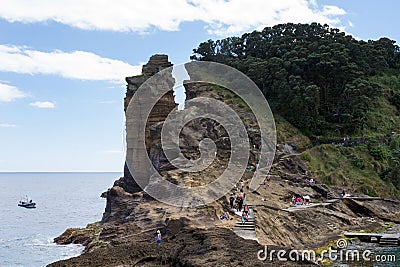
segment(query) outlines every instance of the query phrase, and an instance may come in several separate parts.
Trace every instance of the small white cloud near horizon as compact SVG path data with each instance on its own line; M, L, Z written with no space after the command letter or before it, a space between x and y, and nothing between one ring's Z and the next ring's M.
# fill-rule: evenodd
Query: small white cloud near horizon
M136 75L141 73L141 65L134 66L122 61L108 58L104 58L96 54L89 52L81 51L65 52L58 50L50 52L44 52L31 49L25 46L0 45L0 71L7 72L11 72L25 74L35 74L58 75L66 78L73 79L97 81L107 81L119 83L123 83L126 76Z
M55 103L47 101L37 101L32 103L31 103L28 105L39 108L51 109L56 107Z
M1 123L0 122L0 127L8 128L12 128L17 126L15 124Z
M177 31L182 23L187 22L199 21L204 22L209 33L226 36L277 24L290 22L295 23L304 23L317 22L337 26L340 21L339 17L346 14L345 10L337 6L329 5L318 6L317 0L284 0L276 1L254 0L162 0L148 0L144 1L136 0L105 0L101 1L89 0L64 0L52 1L32 0L28 2L24 0L17 0L9 1L1 0L0 17L10 22L34 23L52 21L85 30L104 30L122 32L136 32L143 33L156 29L166 31Z
M0 83L0 102L11 102L19 98L23 98L29 95L19 90L17 87L2 83ZM1 59L0 61L1 63Z

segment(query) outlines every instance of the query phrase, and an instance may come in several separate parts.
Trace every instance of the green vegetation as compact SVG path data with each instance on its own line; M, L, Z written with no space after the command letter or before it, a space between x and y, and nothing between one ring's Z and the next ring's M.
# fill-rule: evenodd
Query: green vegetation
M400 106L399 69L400 62L399 49L395 42L387 38L382 38L377 41L359 41L337 29L315 23L309 24L293 24L289 23L268 27L263 30L244 34L240 37L232 37L215 41L210 40L199 45L191 58L197 60L216 61L235 67L250 77L259 87L267 98L274 112L280 115L292 124L309 135L323 135L335 133L336 137L346 134L363 134L374 127L368 117L373 111L380 97L387 97L391 104ZM391 91L389 96L387 90L389 86ZM399 127L392 124L389 128ZM391 86L396 83L396 87Z
M297 148L297 150L302 151L306 149L307 148L311 147L311 143L309 138L301 133L301 131L295 127L279 115L274 116L275 120L275 124L277 133L277 142L280 143L291 143L296 144Z
M400 50L395 41L385 38L374 41L357 40L335 28L315 23L309 24L295 24L287 23L244 34L239 37L231 37L215 41L211 40L201 43L190 59L220 62L236 68L251 78L259 87L268 100L276 119L277 137L279 143L294 143L302 154L301 158L321 181L327 184L348 186L357 192L365 193L371 196L387 196L398 197L400 192L400 102ZM347 134L351 140L365 140L347 147L330 145L333 140L342 140ZM215 89L218 95L239 106L241 102L234 96L228 95L220 89ZM312 147L310 139L319 141L322 145Z
M228 104L232 104L237 106L240 108L247 109L245 110L250 111L249 107L244 100L239 97L229 90L225 88L215 84L210 84L213 91L219 96L223 98L224 102Z
M393 155L393 151L387 145L374 145L363 145L355 147L338 147L331 145L321 145L303 152L302 159L306 161L315 175L319 177L324 184L344 186L351 188L353 192L363 193L371 196L394 197L398 196L400 192L400 184L397 177L398 171L400 167L399 165L394 166L390 159Z

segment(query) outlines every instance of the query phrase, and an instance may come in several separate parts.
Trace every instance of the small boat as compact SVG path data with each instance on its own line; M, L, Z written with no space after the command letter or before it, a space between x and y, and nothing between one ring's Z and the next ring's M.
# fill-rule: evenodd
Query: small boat
M34 202L31 201L33 200L28 200L28 199L27 195L26 197L20 200L18 204L18 206L26 208L36 208L36 203Z

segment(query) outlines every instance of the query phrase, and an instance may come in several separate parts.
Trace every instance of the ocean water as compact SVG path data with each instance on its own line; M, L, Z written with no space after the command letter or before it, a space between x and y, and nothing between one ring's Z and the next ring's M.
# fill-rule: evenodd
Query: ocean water
M114 181L122 175L121 173L0 173L0 267L7 267L21 266L34 267L44 266L55 261L79 255L84 248L79 245L60 246L53 243L53 238L64 232L69 227L83 227L90 223L100 220L105 207L105 199L100 197L101 193L111 187ZM26 209L17 206L19 199L27 194L37 205L36 209Z

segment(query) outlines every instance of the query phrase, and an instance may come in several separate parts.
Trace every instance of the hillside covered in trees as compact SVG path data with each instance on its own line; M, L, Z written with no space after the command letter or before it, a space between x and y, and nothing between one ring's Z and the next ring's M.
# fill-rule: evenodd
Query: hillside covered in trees
M210 40L199 45L191 59L220 62L236 68L248 75L259 87L266 96L272 107L273 111L281 115L294 125L310 134L319 135L334 131L340 135L345 134L359 134L373 126L368 124L368 113L373 111L374 105L379 97L385 96L395 105L400 106L399 89L400 81L391 76L400 69L400 57L399 48L392 39L382 38L377 41L359 41L337 29L324 25L314 24L283 24L244 34L240 37L232 37L215 41ZM388 84L397 86L389 93L384 90Z
M368 140L355 146L342 146L324 145L318 146L318 150L310 144L302 156L304 160L309 162L310 168L327 184L350 186L359 191L372 195L377 195L389 192L395 196L400 188L400 119L399 115L400 105L400 49L394 40L383 38L373 41L358 40L337 29L316 23L308 24L294 24L288 23L266 28L262 30L244 34L240 37L231 37L220 40L203 42L194 50L191 59L195 60L220 62L238 69L250 77L259 87L268 100L273 112L289 124L300 130L301 135L324 144L348 136L353 140ZM286 134L279 131L282 124L278 122L278 137Z

